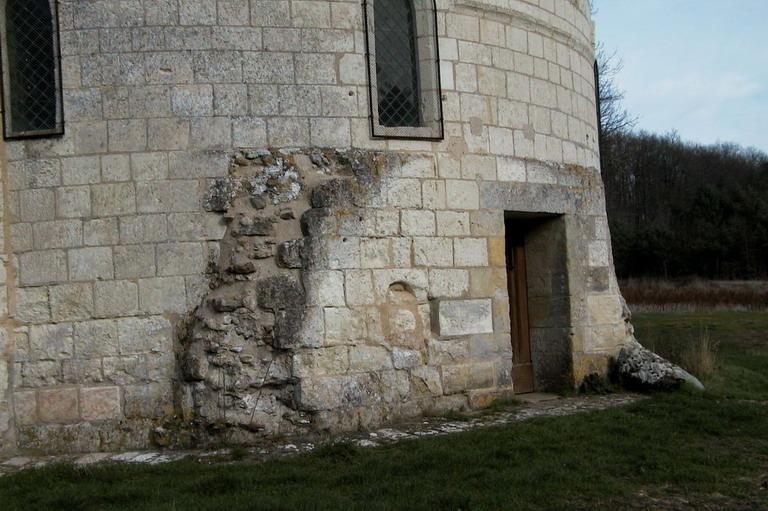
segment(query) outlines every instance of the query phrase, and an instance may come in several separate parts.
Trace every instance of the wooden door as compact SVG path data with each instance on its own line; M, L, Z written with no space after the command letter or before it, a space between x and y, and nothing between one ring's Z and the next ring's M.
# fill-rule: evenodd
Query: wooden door
M507 255L508 289L510 302L511 332L513 352L513 382L515 393L524 393L533 392L534 386L529 323L525 243L525 237L523 231L507 224Z

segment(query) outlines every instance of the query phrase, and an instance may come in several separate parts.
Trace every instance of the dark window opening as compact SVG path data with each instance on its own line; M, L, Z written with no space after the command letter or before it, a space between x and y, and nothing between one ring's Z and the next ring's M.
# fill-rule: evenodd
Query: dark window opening
M416 39L414 8L411 0L374 0L376 67L376 74L378 93L379 122L382 126L393 127L407 126L417 127L422 125L420 110L418 64L418 53Z
M5 126L6 138L58 134L63 131L58 52L57 18L55 8L49 0L7 0L5 11L4 58L4 86Z
M443 136L443 122L437 30L437 8L434 0L364 0L363 9L365 17L371 130L374 137L409 139L442 140Z

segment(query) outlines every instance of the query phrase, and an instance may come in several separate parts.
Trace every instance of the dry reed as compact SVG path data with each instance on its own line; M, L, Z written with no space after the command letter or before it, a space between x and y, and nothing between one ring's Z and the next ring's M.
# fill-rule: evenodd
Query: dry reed
M717 359L718 343L712 340L709 330L703 330L699 336L691 340L683 350L680 359L680 365L696 376L701 379L707 379L714 375L717 368Z
M768 310L768 281L709 281L698 279L692 279L684 281L674 281L650 279L628 279L620 283L621 290L631 309L637 312L691 312L707 310Z

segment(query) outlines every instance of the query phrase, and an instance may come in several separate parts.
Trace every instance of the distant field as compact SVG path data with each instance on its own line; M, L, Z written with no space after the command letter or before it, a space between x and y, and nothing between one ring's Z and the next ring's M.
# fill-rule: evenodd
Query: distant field
M686 312L716 310L768 310L768 280L747 280L733 281L690 279L677 281L653 279L627 279L620 281L620 287L625 298L633 312Z
M190 460L156 466L120 465L80 468L62 466L28 471L0 479L0 511L59 510L348 510L476 510L673 511L768 510L768 312L714 312L710 313L638 314L633 321L640 341L672 357L685 353L706 333L715 347L715 372L703 381L709 389L704 393L686 391L666 393L620 408L565 417L535 419L507 426L398 443L377 448L327 447L310 455L260 463L206 463Z

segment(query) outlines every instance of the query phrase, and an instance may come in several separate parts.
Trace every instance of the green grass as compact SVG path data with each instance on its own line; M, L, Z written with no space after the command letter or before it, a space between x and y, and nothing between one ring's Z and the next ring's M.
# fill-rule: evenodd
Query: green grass
M0 480L0 508L4 511L44 509L138 509L247 510L270 509L425 509L607 510L647 508L633 506L642 501L639 492L663 499L674 495L687 499L695 510L716 503L717 509L768 509L768 490L761 490L759 485L768 472L768 406L741 399L768 400L765 376L768 366L768 314L648 315L636 317L638 336L662 345L678 343L706 324L720 343L720 366L706 394L682 392L656 395L651 399L617 409L565 417L536 419L504 427L410 441L373 449L338 446L323 448L311 455L260 463L207 464L190 460L159 466L115 465L77 469L62 466L24 472ZM647 509L664 508L656 500Z
M724 397L768 401L768 312L711 312L707 313L652 313L636 315L633 320L639 342L675 361L684 347L692 342L706 330L714 341L717 345L718 369L713 378L705 382L712 393Z

